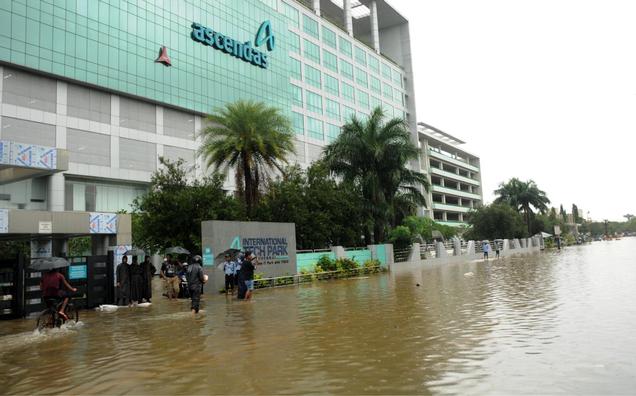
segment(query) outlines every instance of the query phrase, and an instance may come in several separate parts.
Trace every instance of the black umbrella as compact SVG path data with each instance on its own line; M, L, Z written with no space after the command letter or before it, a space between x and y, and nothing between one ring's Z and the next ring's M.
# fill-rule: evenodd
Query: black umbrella
M229 254L230 256L234 256L242 251L240 249L230 248L218 254L215 259L215 263L214 264L218 267L219 267L225 262L224 258L226 254Z
M173 247L166 249L165 253L168 254L184 254L189 255L190 253L191 252L182 247L176 246L177 247Z
M31 269L37 271L45 271L54 269L67 267L70 266L69 261L64 258L58 257L46 257L42 258L33 259L29 267Z
M146 254L147 253L143 250L138 248L134 248L130 250L129 250L124 253L125 256L145 256Z

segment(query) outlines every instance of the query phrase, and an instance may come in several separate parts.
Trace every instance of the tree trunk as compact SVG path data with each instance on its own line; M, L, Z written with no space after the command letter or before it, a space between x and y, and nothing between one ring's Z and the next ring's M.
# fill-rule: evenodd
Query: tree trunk
M252 174L248 158L244 153L242 156L242 161L243 173L245 188L245 198L246 210L248 219L251 219L252 213L253 200L252 183Z
M384 238L383 232L384 228L383 225L383 221L380 219L376 219L374 223L374 244L380 244L383 242Z

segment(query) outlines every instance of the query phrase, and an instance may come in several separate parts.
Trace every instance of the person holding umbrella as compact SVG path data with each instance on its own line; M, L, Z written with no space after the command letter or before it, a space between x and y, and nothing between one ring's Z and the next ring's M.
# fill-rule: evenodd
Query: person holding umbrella
M244 280L246 292L245 295L245 299L250 300L254 289L254 273L256 266L257 262L256 255L250 251L246 251L244 260L241 265L241 278Z
M143 298L147 302L151 302L152 292L152 278L156 272L156 267L150 262L150 257L146 255L144 260L142 264L144 288L143 289Z

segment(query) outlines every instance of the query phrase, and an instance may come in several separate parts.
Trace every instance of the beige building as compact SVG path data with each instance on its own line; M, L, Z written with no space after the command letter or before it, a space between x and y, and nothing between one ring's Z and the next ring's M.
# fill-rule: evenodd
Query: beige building
M465 216L470 210L479 206L483 203L480 162L479 157L461 148L465 142L426 123L418 122L418 138L421 151L420 163L421 171L428 176L431 186L429 190L425 214L440 223L452 226L460 226L465 225Z

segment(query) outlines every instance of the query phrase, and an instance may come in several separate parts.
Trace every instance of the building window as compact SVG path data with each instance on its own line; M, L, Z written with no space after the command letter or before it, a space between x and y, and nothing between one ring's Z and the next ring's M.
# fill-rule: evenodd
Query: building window
M292 112L292 116L291 119L292 123L292 127L294 131L297 135L303 135L304 133L304 119L302 114L296 112Z
M1 135L3 140L8 140L20 143L39 145L50 147L56 147L56 129L55 125L41 123L4 116L1 119Z
M291 77L297 80L301 81L302 79L302 67L301 62L293 58L291 58Z
M67 115L70 116L90 120L107 124L111 123L111 95L97 90L69 84L67 90Z
M343 115L345 122L349 122L350 121L352 117L356 115L356 110L348 106L344 105L343 106Z
M370 76L370 85L373 92L380 94L382 93L381 90L381 83L379 79L373 76Z
M292 85L293 104L301 108L304 106L303 99L303 95L302 88L299 87L293 84Z
M322 37L323 43L324 43L332 48L336 49L337 48L336 39L336 34L331 30L323 25L322 30Z
M2 102L19 106L55 113L57 101L57 82L52 79L13 69L4 68L3 79L2 98Z
M349 101L355 103L355 90L353 86L344 82L342 82L342 96Z
M382 101L378 98L374 96L370 96L370 101L369 99L371 109L374 110L379 107L382 108Z
M318 22L314 20L310 17L306 15L303 15L303 28L304 32L317 39L319 39L319 27Z
M293 7L285 2L282 2L282 10L284 15L286 16L289 21L290 25L299 28L299 14L298 10Z
M70 211L87 211L110 212L117 212L123 210L130 211L134 199L146 193L147 189L145 186L141 185L83 181L67 179L65 183L65 210Z
M290 45L292 52L296 53L297 54L301 54L300 45L300 39L299 35L293 32L289 31L290 39Z
M331 124L328 123L326 127L327 128L326 132L326 138L327 142L331 142L337 139L337 138L340 133L341 129L339 126Z
M403 88L403 80L402 75L399 71L395 70L393 70L393 82L398 86L401 88Z
M308 84L312 86L320 89L321 87L321 73L319 70L308 65L305 65L305 80Z
M340 104L336 101L326 98L326 112L327 114L330 118L340 120Z
M147 171L152 172L156 170L157 159L156 144L152 143L135 140L124 138L119 138L119 167L122 169Z
M339 90L339 84L338 79L335 78L326 73L324 75L324 83L326 92L327 92L335 96L339 96L340 95Z
M337 56L334 54L328 51L323 49L323 65L328 69L337 73L338 71L338 63Z
M344 60L340 59L340 70L342 75L351 80L355 79L354 78L353 72L353 68L352 64Z
M323 122L317 119L311 117L307 117L307 125L308 137L318 140L324 140Z
M352 46L351 42L347 39L343 37L339 37L339 44L340 52L345 55L351 58L352 56Z
M391 80L391 69L389 65L383 63L382 66L382 75L385 79L390 80Z
M317 63L320 63L320 50L319 46L306 39L304 41L304 56L309 59Z
M369 95L365 92L357 89L357 93L358 105L361 107L365 109L369 109L369 104L370 106L369 99Z
M361 48L356 46L355 49L355 59L358 64L365 66L367 65L367 61L366 52Z
M193 150L177 147L166 145L164 145L164 152L163 157L173 162L178 162L176 161L182 160L184 165L187 170L191 172L194 170L195 162L195 153Z
M385 83L383 83L383 96L386 98L392 99L393 97L393 92L392 88L389 84Z
M362 69L356 67L356 82L360 85L366 88L368 87L368 77L366 72Z
M372 71L373 71L378 74L380 73L379 66L379 60L375 57L371 55L370 54L368 59L369 67Z
M154 105L136 100L129 99L124 97L120 97L120 127L123 127L156 133L156 107Z
M111 167L110 156L111 137L107 135L95 133L69 128L67 129L66 144L69 154L69 162Z
M322 96L308 90L306 91L307 101L307 109L312 112L322 115L323 114L322 101Z
M163 108L163 113L164 135L190 140L195 140L195 115L193 114L167 108Z

